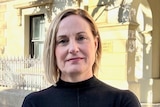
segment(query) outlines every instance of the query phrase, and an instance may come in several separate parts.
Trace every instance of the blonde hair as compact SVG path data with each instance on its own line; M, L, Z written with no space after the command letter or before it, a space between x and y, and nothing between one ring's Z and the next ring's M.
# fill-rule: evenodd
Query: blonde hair
M93 20L92 16L89 15L87 11L80 9L67 9L58 14L51 23L48 30L45 41L44 45L43 58L44 68L47 80L52 84L56 84L56 83L59 79L60 73L57 66L55 53L56 41L56 37L59 26L59 23L66 17L72 15L76 15L80 16L88 22L91 28L92 33L94 37L98 36L98 45L96 53L95 63L94 63L92 68L94 75L98 70L101 57L101 41L98 29L96 25L94 20Z

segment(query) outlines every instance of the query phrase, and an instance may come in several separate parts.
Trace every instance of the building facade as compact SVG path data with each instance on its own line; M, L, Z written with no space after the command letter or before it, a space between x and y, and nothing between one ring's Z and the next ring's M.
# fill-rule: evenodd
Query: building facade
M135 93L138 97L142 103L160 103L160 69L159 65L160 59L160 32L159 28L160 24L160 11L157 6L160 4L160 0L93 0L27 0L0 0L0 57L8 57L12 56L17 57L22 56L20 57L42 58L43 45L46 33L47 30L52 19L61 11L67 8L81 8L86 10L92 15L96 22L100 31L102 42L103 49L102 56L101 66L99 71L98 76L101 80L118 88L125 89L129 89Z

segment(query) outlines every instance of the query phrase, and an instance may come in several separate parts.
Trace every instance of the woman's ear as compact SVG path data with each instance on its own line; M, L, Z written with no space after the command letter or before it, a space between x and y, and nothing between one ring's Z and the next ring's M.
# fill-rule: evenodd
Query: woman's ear
M97 51L98 45L99 40L98 42L99 37L97 35L95 38L95 44L94 42L95 46L95 50Z

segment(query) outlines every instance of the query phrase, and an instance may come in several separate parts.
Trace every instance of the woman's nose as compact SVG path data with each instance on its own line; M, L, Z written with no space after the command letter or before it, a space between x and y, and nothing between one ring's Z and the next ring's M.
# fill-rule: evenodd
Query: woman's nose
M75 41L70 41L69 46L69 53L74 54L78 53L79 49L78 47L78 43Z

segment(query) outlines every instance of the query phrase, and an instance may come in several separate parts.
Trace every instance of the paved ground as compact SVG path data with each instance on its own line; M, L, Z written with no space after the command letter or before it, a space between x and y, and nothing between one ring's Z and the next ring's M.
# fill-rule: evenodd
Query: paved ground
M21 107L24 97L32 91L28 91L19 89L12 89L4 87L0 87L0 107Z
M160 107L160 103L156 104L142 104L142 107Z

